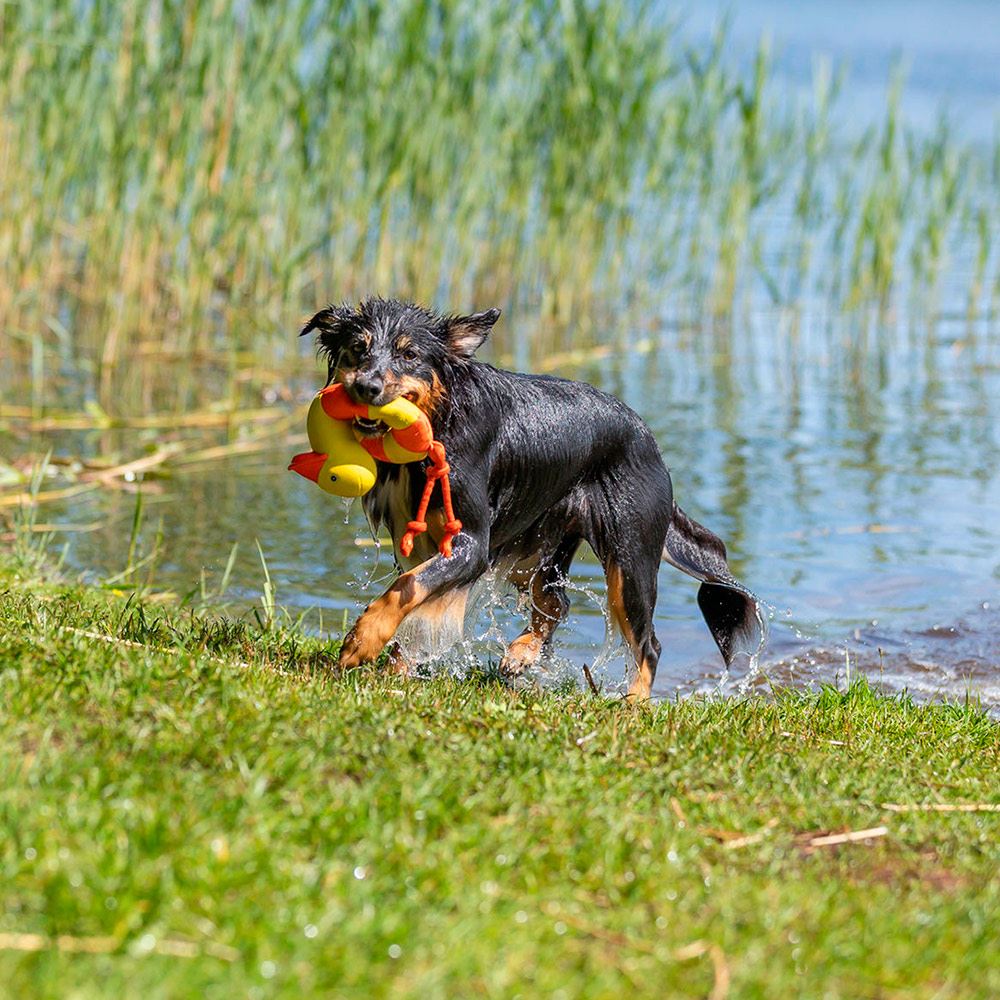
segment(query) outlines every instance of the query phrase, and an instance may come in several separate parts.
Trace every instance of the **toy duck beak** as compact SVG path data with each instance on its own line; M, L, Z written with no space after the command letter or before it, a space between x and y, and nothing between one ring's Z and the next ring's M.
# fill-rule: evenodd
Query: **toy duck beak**
M295 455L292 459L288 469L314 482L318 482L320 472L328 457L327 454L312 451Z

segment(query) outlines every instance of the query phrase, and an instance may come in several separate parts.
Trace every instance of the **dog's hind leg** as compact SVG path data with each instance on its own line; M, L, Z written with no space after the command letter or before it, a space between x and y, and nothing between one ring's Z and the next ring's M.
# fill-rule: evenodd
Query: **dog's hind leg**
M632 550L627 564L609 555L604 561L609 613L631 651L635 672L629 686L628 697L633 700L645 700L650 697L661 648L654 631L653 620L657 586L657 564L642 553Z
M660 461L653 462L649 456L640 456L641 460L630 466L623 465L609 482L601 484L591 492L588 504L590 519L587 538L603 566L607 585L608 609L612 624L619 630L631 653L635 671L628 690L629 700L645 700L650 697L661 649L653 627L660 556L669 523L672 493L669 475Z
M508 676L517 676L536 661L551 641L553 633L568 612L569 604L565 589L566 576L580 542L579 536L566 536L551 555L540 560L539 564L528 571L526 580L519 579L517 569L510 579L531 601L529 626L509 644L500 666L501 672Z

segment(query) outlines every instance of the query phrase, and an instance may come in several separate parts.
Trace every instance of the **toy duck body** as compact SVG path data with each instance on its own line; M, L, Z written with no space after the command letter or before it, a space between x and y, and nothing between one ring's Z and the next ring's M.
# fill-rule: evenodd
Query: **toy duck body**
M307 418L307 433L312 451L293 456L289 469L313 481L328 494L348 498L360 497L372 489L376 478L376 460L404 464L425 459L434 440L428 417L412 403L401 397L383 406L376 406L354 403L342 385L331 385L318 392L310 406ZM381 421L390 429L385 436L374 438L362 436L351 423L356 418Z
M362 497L375 486L377 470L376 461L405 464L431 458L424 495L416 520L410 522L401 544L404 556L412 549L414 535L426 530L426 511L435 482L440 478L447 521L445 534L439 547L443 555L451 555L451 538L461 530L461 524L452 513L447 464L443 446L435 441L429 419L416 405L401 397L381 406L354 403L342 385L334 384L320 390L311 403L307 417L307 434L312 451L294 455L288 468L314 482L327 493L344 498ZM357 418L383 422L389 430L378 438L363 436L352 423Z

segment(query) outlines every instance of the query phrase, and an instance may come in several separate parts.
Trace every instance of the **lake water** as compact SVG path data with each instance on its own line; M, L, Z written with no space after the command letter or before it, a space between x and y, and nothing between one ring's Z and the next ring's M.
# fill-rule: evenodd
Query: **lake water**
M596 353L551 358L514 347L518 328L532 318L513 314L502 323L492 357L592 382L624 399L651 424L673 473L677 498L687 511L725 538L736 573L767 602L771 621L759 680L811 685L838 682L855 670L925 698L976 695L997 711L1000 701L1000 342L997 320L966 314L964 296L945 290L935 304L868 319L832 313L820 303L782 310L751 293L726 323L694 322L667 302L602 326ZM225 602L240 610L259 603L264 576L255 543L264 553L280 605L309 628L333 634L392 578L391 558L371 544L360 508L347 509L285 470L289 455L302 446L287 441L268 449L230 458L149 485L140 551L149 551L158 523L164 538L154 582L182 594L219 578L234 543L240 545ZM911 84L905 106L915 119L931 122L943 98L964 131L987 137L998 115L1000 32L994 5L963 2L960 12L931 3L857 4L857 17L830 18L822 5L758 2L739 6L733 25L735 43L749 52L760 30L774 31L780 78L792 88L805 86L814 51L853 58L856 106L882 108L886 70L898 52L911 53ZM664 648L656 688L659 695L741 687L740 670L722 684L721 663L695 605L696 584L668 567L661 569L657 627ZM102 578L125 566L134 496L121 492L97 492L45 509L45 520L100 528L67 535L69 565ZM623 658L604 646L603 580L595 560L583 557L575 564L572 617L560 631L550 677L579 676L579 663L599 663L598 676L612 687L621 676ZM296 381L254 377L249 403L289 408L319 385L319 368L306 352ZM15 440L12 454L52 447L57 455L107 452L114 435L79 433ZM480 660L499 655L498 636L516 634L520 624L504 609L483 612L471 626ZM690 11L683 30L703 38L720 8L708 5ZM87 368L61 373L78 401L89 396ZM210 383L211 373L184 371L183 380Z
M595 383L626 400L647 419L660 441L681 505L726 539L735 570L771 607L770 639L762 660L763 677L796 684L832 682L857 668L926 696L975 693L1000 706L1000 352L995 329L961 318L857 328L842 321L807 321L796 313L768 309L714 329L659 322L626 333L633 346L584 363L554 360L545 367ZM334 632L391 578L391 558L372 546L359 504L350 509L284 469L296 445L288 444L161 481L159 493L147 495L142 551L148 551L158 521L165 535L154 581L182 593L197 585L201 568L218 581L234 541L240 546L227 599L242 607L258 601L264 577L254 541L260 541L281 605L294 615L309 609L307 627ZM697 611L693 582L665 565L661 571L657 626L664 648L656 686L661 694L716 687L721 679L719 658ZM104 522L98 531L69 535L71 565L103 575L124 567L134 498L116 491L79 497L55 515L72 523ZM603 659L603 580L592 556L575 564L572 619L560 631L554 676L564 676L568 665ZM480 658L498 655L497 630L516 635L518 622L503 612L481 617L473 632L494 637L477 648ZM306 357L300 395L309 393L316 364ZM621 656L606 665L609 684L622 674ZM737 690L739 671L724 689Z
M722 0L701 0L680 7L679 26L693 44L707 44L723 17L728 19L731 46L749 63L762 36L768 39L782 90L810 94L816 61L823 58L845 69L844 111L856 125L880 123L891 72L898 65L907 80L901 107L908 122L929 130L944 111L957 132L973 138L995 138L1000 112L1000 6L990 0L876 0L839 0L835 3L802 2L798 0L745 0L736 4ZM668 16L678 13L675 5L667 5Z

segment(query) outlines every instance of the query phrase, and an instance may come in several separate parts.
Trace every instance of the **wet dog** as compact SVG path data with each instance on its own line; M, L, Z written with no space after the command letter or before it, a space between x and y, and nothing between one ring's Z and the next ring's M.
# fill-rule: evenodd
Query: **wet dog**
M653 629L658 566L662 558L701 582L698 604L727 666L739 652L755 652L762 632L757 598L730 574L723 541L687 516L674 501L671 479L649 427L625 404L584 382L503 371L473 358L501 314L496 309L465 315L439 315L412 303L374 297L354 307L333 305L315 314L301 333L317 333L319 349L328 361L330 382L342 383L357 402L381 406L402 395L424 410L448 453L455 510L463 525L449 559L436 552L445 516L433 506L410 558L403 558L398 545L418 504L424 481L422 468L379 463L376 485L363 502L374 531L383 526L392 537L400 575L385 593L368 606L343 641L339 662L346 669L377 658L408 616L420 615L425 621L461 620L471 587L489 571L502 573L530 602L530 620L524 632L510 643L500 667L510 677L521 673L543 653L569 606L565 588L570 565L581 542L586 541L601 561L607 582L608 607L635 660L628 696L642 700L650 696L661 647ZM358 435L379 435L386 430L376 422L358 420Z

